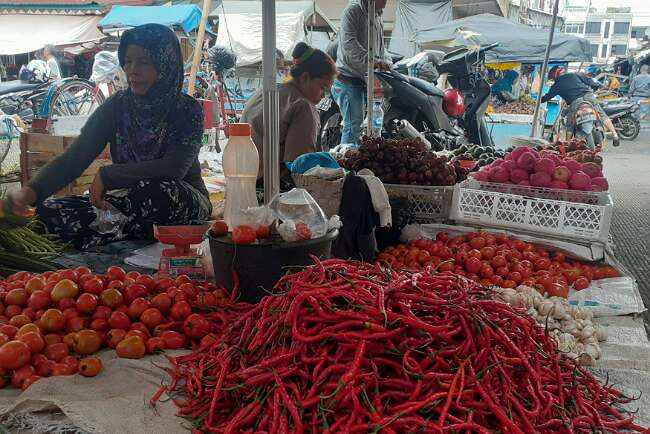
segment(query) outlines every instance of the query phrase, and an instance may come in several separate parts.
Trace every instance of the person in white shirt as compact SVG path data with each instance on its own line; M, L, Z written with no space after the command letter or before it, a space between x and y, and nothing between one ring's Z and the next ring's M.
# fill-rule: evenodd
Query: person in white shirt
M50 45L46 45L43 49L43 58L46 62L50 71L49 78L53 80L57 80L62 78L59 66L55 56L56 50L54 46Z

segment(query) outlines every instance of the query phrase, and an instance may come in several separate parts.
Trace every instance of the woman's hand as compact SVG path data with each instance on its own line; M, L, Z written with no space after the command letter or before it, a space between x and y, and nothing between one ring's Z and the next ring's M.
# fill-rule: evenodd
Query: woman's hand
M97 208L102 209L106 209L106 203L104 200L104 187L102 178L100 173L97 173L89 189L90 196L90 200L91 204Z
M24 187L19 190L9 193L10 207L12 209L2 209L2 214L12 213L13 214L20 215L24 214L27 210L27 208L31 206L36 202L37 196L36 192L30 187Z

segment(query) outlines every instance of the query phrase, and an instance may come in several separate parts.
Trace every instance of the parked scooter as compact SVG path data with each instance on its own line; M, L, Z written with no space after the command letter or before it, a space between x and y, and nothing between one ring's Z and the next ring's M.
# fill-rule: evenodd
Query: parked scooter
M604 128L597 111L591 103L581 98L577 98L572 104L563 111L563 121L568 132L574 137L581 138L585 140L589 149L594 150L596 146L601 145L604 139Z
M601 102L603 108L605 112L612 121L621 139L626 140L635 140L638 136L640 132L640 106L637 102L627 98L616 98L618 99L606 100Z
M462 100L452 100L457 106L451 107L452 103L445 104L445 93L429 81L407 75L408 69L415 65L408 58L395 63L395 68L388 71L376 71L375 76L380 83L383 91L384 133L385 137L420 137L435 150L451 149L460 145L464 140L464 133L445 111L460 112L464 105ZM339 144L342 127L342 116L336 103L329 95L318 104L321 122L320 143L327 148L333 148ZM431 64L430 70L435 75L428 79L437 79L438 75L435 68L442 60L443 52L429 51L419 56L419 62Z

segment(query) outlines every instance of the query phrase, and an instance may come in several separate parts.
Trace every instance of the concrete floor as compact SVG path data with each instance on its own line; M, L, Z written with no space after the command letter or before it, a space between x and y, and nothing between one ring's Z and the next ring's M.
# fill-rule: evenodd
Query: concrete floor
M614 240L616 257L625 265L638 281L640 291L646 306L650 306L650 122L646 122L638 138L633 142L623 141L618 149L610 147L606 150L604 157L604 168L605 174L609 181L610 189L614 203L614 213L611 228L611 233ZM646 312L644 316L647 329L650 333L650 313Z

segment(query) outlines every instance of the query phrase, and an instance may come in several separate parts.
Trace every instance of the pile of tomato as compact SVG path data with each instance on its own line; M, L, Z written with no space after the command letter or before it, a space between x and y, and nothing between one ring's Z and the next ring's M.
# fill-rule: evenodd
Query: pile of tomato
M138 359L149 353L189 346L190 342L215 338L211 333L214 326L200 311L226 305L229 301L225 291L209 282L192 282L187 276L160 279L134 272L126 273L121 267L112 266L102 275L94 274L86 267L36 275L25 272L20 272L0 282L0 388L10 382L15 387L24 389L43 377L79 374L86 376L95 376L102 370L101 358L90 356L103 348L114 348L119 357Z
M397 268L420 270L428 266L436 267L441 271L450 271L463 275L485 286L497 286L505 288L513 288L519 285L524 285L536 288L542 293L551 296L567 297L570 286L579 291L589 287L592 280L620 276L614 267L607 265L596 265L569 260L563 252L552 252L519 239L514 239L503 234L478 231L452 237L447 232L439 232L434 240L414 240L409 243L387 248L378 255L378 262Z

